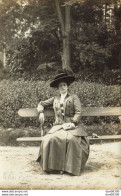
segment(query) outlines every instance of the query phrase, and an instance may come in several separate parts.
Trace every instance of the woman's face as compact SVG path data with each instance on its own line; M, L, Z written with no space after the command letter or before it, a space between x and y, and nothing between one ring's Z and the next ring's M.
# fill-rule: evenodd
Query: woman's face
M68 89L67 83L65 82L60 82L58 86L58 91L59 89L60 94L64 94L67 93Z

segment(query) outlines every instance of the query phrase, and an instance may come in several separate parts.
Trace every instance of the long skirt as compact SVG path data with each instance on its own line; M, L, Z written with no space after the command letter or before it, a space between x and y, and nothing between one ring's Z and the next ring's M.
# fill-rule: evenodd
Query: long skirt
M48 171L53 170L65 171L74 175L80 175L80 171L84 169L84 166L88 158L89 154L89 142L87 138L83 136L84 137L77 136L73 136L69 131L65 131L62 129L60 130L50 134L49 133L43 137L43 139L40 146L40 149L38 157L37 162L40 162L40 167L41 165L42 170Z

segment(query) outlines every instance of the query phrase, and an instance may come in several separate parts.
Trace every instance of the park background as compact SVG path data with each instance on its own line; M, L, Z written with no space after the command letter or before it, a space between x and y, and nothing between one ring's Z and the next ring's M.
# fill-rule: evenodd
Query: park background
M55 95L57 92L49 87L50 82L58 72L64 70L70 72L75 75L76 81L70 87L70 91L77 94L81 101L83 107L117 107L121 106L120 92L121 76L121 0L70 0L66 1L52 0L2 0L0 3L0 63L0 135L0 145L22 145L16 142L16 137L29 136L40 136L40 125L38 119L28 119L19 117L17 112L20 108L33 107L37 107L38 102ZM93 133L100 135L120 134L120 122L118 117L83 117L82 120L89 135ZM53 119L46 119L45 128L49 129ZM35 143L28 143L25 145L39 145Z

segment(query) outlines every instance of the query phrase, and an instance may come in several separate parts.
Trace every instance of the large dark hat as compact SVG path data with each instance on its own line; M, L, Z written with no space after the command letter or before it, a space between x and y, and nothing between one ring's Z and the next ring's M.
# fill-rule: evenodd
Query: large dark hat
M75 78L75 77L69 74L65 73L61 73L59 74L58 74L50 84L50 87L53 87L57 88L60 82L66 82L68 86L69 85L73 82L74 82Z

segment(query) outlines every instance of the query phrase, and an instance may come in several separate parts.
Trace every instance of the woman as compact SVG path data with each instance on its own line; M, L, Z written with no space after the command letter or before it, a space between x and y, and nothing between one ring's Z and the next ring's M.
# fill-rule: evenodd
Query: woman
M61 73L55 77L53 81L50 83L50 87L58 88L60 95L49 99L45 101L41 101L38 105L37 109L40 114L39 119L44 122L44 108L48 106L53 106L54 111L55 115L55 122L50 130L47 135L44 136L41 143L39 155L37 160L40 164L43 171L52 171L57 170L55 171L65 172L69 173L73 175L80 175L80 171L83 170L85 164L88 158L89 152L89 143L87 139L87 135L80 121L81 115L81 106L80 101L77 95L70 95L68 92L68 87L75 79L74 77L65 73Z

